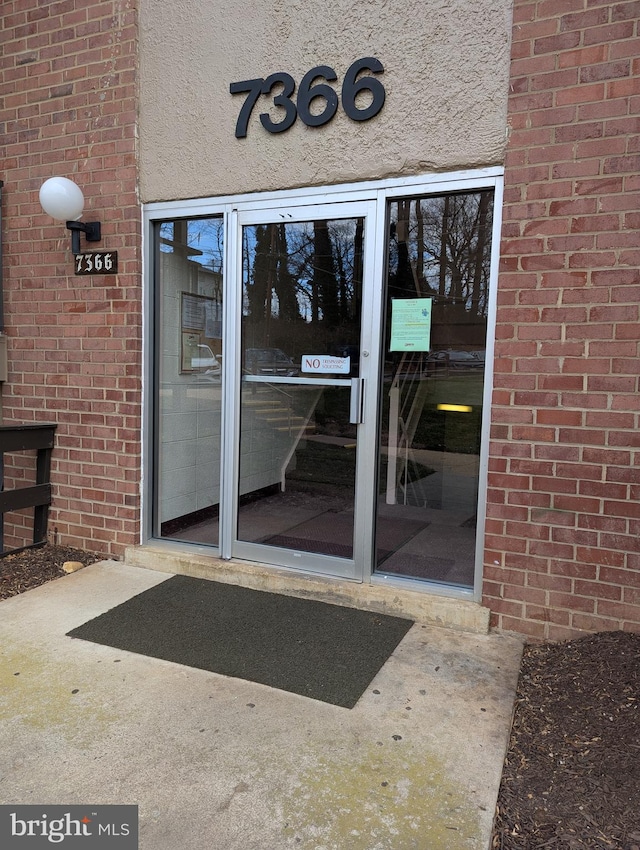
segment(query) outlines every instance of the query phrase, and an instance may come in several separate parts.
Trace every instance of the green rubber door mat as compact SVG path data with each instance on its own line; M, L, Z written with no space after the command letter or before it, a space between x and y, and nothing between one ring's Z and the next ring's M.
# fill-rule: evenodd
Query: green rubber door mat
M177 575L138 595L68 633L72 637L258 683L351 709L413 624L411 620L245 588L234 585Z

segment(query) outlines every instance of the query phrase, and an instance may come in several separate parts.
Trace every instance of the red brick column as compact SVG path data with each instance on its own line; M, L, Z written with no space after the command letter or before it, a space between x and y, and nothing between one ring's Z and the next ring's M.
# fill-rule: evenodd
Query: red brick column
M0 84L1 119L5 135L3 224L5 253L4 274L5 327L9 351L9 379L3 388L4 423L50 421L58 423L52 473L54 499L49 525L52 541L116 556L138 539L139 517L141 365L141 310L140 213L136 191L136 12L134 0L65 0L43 3L36 0L4 0ZM74 179L85 193L85 219L102 221L103 242L82 247L119 252L118 275L75 277L68 231L41 211L37 193L45 179L56 174ZM20 540L5 540L8 549Z
M638 29L640 2L605 3L594 0L515 0L501 272L499 282L495 384L488 501L484 601L492 609L494 626L557 640L575 635L578 630L640 629L640 272L639 228L640 224L640 40Z

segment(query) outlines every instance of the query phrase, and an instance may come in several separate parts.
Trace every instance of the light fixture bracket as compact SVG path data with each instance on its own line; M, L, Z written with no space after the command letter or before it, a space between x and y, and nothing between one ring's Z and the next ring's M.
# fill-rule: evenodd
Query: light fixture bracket
M97 221L92 222L70 221L66 221L66 228L71 231L72 237L72 251L73 255L81 253L80 244L80 232L84 233L87 242L96 242L101 240L101 223Z

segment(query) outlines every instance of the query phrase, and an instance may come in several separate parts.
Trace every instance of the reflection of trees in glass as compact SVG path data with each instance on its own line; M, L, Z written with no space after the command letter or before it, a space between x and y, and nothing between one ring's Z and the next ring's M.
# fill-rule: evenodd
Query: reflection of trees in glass
M282 224L256 226L254 230L253 261L253 272L246 285L247 313L250 319L258 321L270 316L282 318L288 321L293 321L300 318L299 304L296 295L296 282L289 268L286 225Z
M255 227L255 244L253 252L253 273L245 288L246 300L246 307L248 318L252 321L261 321L266 314L270 315L271 309L267 310L267 290L271 296L272 283L269 287L271 270L269 260L269 250L272 240L264 227Z
M323 339L323 350L333 343L357 343L359 332L354 321L359 314L362 267L363 224L361 220L345 220L271 224L245 227L243 238L244 316L252 325L263 324L262 343L266 345L275 339L273 332L279 328L281 337L286 325L290 329L312 325L318 342ZM258 344L258 336L253 332L254 344Z
M450 305L476 316L486 316L490 265L491 229L493 202L492 191L474 193L399 200L391 204L391 236L389 254L389 288L391 297L433 296L435 303Z
M314 262L312 282L312 289L317 295L317 302L321 310L323 319L332 325L337 325L339 320L338 297L338 284L333 252L333 247L329 232L328 221L315 221L313 225L313 252Z

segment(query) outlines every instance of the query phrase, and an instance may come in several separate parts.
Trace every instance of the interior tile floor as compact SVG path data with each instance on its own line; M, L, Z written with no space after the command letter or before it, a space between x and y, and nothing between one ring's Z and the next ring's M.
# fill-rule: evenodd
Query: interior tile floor
M410 485L405 493L397 492L397 504L386 504L381 496L378 510L378 555L377 572L406 578L468 587L473 585L476 543L477 479L478 458L474 455L457 455L423 451L416 454L416 460L435 470L431 475ZM320 493L305 489L291 488L284 492L266 495L241 506L239 513L239 539L250 542L282 545L285 537L288 545L306 551L323 551L316 545L324 539L334 556L351 558L349 538L341 539L341 529L347 529L344 534L350 536L352 513L350 498L341 499L334 493ZM169 539L214 546L218 544L218 518L210 518L193 524L169 535ZM395 544L387 541L395 538Z

